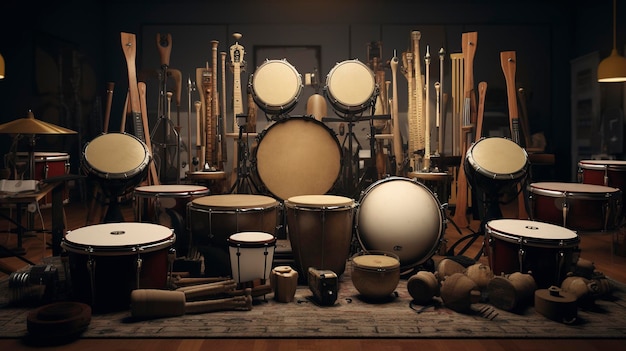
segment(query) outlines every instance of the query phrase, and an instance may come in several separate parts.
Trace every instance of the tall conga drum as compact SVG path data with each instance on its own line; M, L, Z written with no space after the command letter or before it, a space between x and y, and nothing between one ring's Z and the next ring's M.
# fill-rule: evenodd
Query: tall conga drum
M288 198L284 203L287 219L287 230L292 249L293 257L301 277L307 277L309 267L324 270L331 270L338 276L344 273L346 262L349 257L352 238L353 219L355 204L353 199L335 195L301 195Z

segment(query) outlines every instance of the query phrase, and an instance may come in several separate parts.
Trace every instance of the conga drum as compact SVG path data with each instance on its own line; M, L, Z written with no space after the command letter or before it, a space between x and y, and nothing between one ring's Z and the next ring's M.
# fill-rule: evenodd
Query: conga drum
M614 229L617 225L622 205L622 193L620 189L600 185L559 182L538 182L530 184L530 212L531 219L554 224L578 231L598 231Z
M301 195L292 197L284 201L287 220L287 230L296 267L301 277L306 277L310 267L321 270L332 270L338 277L344 273L346 262L350 254L355 203L353 199L335 195Z
M497 219L489 221L486 225L485 248L491 270L496 276L518 272L526 274L530 273L534 278L538 288L546 288L554 285L559 286L568 273L574 268L580 253L578 247L580 240L579 236L573 231L558 225L530 220L510 219Z
M174 232L169 228L156 224L131 222L92 225L69 231L61 242L61 247L68 253L71 288L73 296L76 300L91 305L95 312L107 312L129 308L131 290L148 288L163 289L167 288L167 281L170 268L171 249L176 239Z
M54 152L34 152L34 159L35 163L34 178L36 180L45 180L54 177L66 175L70 174L70 157L68 153ZM40 207L44 208L52 206L52 194L50 193L43 198L40 203ZM29 152L17 152L16 155L18 161L29 163ZM69 191L66 186L63 191L63 203L69 203Z
M273 119L273 117L289 113L296 105L303 88L302 78L294 66L289 63L285 58L281 60L267 60L254 71L250 76L248 89L258 107Z
M235 233L251 231L268 233L274 235L277 228L279 202L270 196L247 194L221 194L201 197L192 200L187 206L187 214L189 230L191 234L192 244L204 257L205 267L205 275L212 276L231 276L232 272L230 263L228 238Z
M578 162L580 182L584 184L590 184L601 185L620 189L623 197L626 190L626 161L622 160L582 160ZM618 219L618 223L622 222L626 213L626 206L623 205L623 199L622 201L622 210L620 219Z
M237 284L239 289L269 284L270 275L272 270L273 257L276 244L276 238L272 233L256 232L242 232L231 235L228 239L230 261L233 278Z
M326 97L335 111L352 116L359 114L371 106L378 89L373 71L368 66L356 59L342 61L336 64L327 75L324 91Z
M445 216L443 208L436 196L423 183L407 178L394 176L379 180L368 187L361 196L356 216L355 224L359 242L364 251L379 251L392 253L398 256L402 270L420 265L429 260L435 254L442 242L445 230Z
M177 256L185 256L190 250L191 240L187 231L186 221L187 213L186 208L188 203L196 198L209 195L210 191L207 187L199 185L173 184L164 184L162 185L155 185L139 186L134 189L135 205L135 221L140 222L149 222L163 225L170 228L174 228L177 234L177 239L176 246Z

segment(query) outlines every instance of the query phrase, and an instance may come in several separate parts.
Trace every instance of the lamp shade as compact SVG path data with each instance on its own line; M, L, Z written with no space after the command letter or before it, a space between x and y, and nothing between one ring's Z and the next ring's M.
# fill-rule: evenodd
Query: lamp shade
M616 49L614 48L610 56L601 61L598 67L598 82L626 82L626 58L618 54Z

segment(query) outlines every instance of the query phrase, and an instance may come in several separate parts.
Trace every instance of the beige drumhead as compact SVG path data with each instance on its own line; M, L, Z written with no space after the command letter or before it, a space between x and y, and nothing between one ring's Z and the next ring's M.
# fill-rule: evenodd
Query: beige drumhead
M127 254L139 254L138 248L142 251L147 252L154 251L172 243L174 239L173 230L164 226L150 223L128 222L121 223L107 223L87 226L67 232L62 244L68 251L72 251L84 254L105 255L113 251L117 254L120 251L127 251Z
M376 270L376 271L396 269L400 267L400 263L398 259L387 255L375 254L364 254L362 255L355 255L352 259L354 266L360 268Z
M602 196L606 194L619 192L620 190L616 188L599 185L579 183L557 182L537 182L530 184L530 189L533 193L546 195L549 196L562 196L563 194L570 193L577 195Z
M371 104L371 100L376 90L375 76L371 69L361 62L355 59L343 61L339 63L329 72L326 82L326 93L332 106L344 113L353 112L361 112Z
M150 156L146 146L141 140L129 134L121 133L107 133L97 137L87 144L84 149L84 157L86 162L91 169L97 173L107 174L107 178L128 178L140 173L146 167L150 160Z
M276 122L268 127L259 141L256 152L257 172L262 182L273 195L281 199L287 199L294 196L316 194L325 194L332 188L339 176L341 167L341 150L338 140L331 130L322 123L310 117L293 117Z
M512 179L511 175L517 174L526 169L528 157L526 151L514 142L509 139L498 137L492 137L488 138L484 138L473 144L471 148L468 150L466 158L469 164L479 173L493 179ZM513 176L514 179L519 177Z
M621 170L626 170L626 161L622 160L581 160L578 165L581 169L600 170L608 169Z
M319 208L328 207L345 207L354 205L354 200L346 197L334 195L302 195L298 196L291 197L285 201L285 206L299 206Z
M208 188L204 186L195 185L173 184L164 184L162 185L158 185L142 186L135 188L135 193L139 194L152 195L158 195L187 194L192 194L208 192Z
M221 194L219 195L214 195L206 196L194 199L191 203L193 207L212 209L243 209L266 208L276 207L278 203L274 198L262 195L246 194Z
M269 244L275 244L276 240L275 236L271 234L263 232L251 232L241 232L233 234L228 238L228 242L230 246L251 247L263 247Z
M261 65L257 69L251 77L251 88L254 99L261 109L270 114L279 114L288 112L295 104L303 88L301 76L294 67L284 59L280 60L268 60Z
M489 221L486 225L487 230L491 236L497 237L505 241L522 244L542 242L549 243L553 246L571 247L573 245L577 245L579 241L579 237L577 233L564 227L548 223L538 221L514 219L499 219Z

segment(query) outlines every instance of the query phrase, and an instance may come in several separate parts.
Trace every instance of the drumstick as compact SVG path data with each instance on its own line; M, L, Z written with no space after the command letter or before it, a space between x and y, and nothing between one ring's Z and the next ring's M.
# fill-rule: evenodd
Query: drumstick
M179 316L190 313L202 313L227 310L235 310L248 311L252 309L252 298L250 290L247 290L244 295L212 300L208 300L192 302L187 302L184 292L153 289L136 289L131 292L131 316L135 318L142 319L169 317Z

